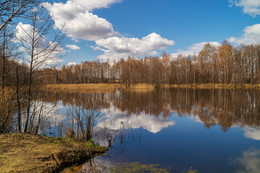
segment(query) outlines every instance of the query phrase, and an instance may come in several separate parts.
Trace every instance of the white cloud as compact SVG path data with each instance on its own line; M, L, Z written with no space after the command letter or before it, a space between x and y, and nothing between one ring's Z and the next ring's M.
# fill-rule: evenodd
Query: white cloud
M242 37L237 37L239 38L233 37L229 38L228 41L232 43L239 44L243 44L247 45L252 44L259 44L260 42L260 24L254 24L256 25L249 26L244 29L244 33Z
M95 1L91 2L90 0L85 1L81 0L74 0L72 1L67 1L65 4L61 3L53 3L55 4L45 3L44 5L48 10L52 16L52 18L55 22L55 28L62 29L63 25L65 31L68 36L74 39L93 40L102 39L110 37L120 35L114 31L112 24L105 19L99 17L88 11L91 8L96 8L107 7L110 3L115 2L115 0L99 1ZM90 3L90 8L85 7ZM101 2L105 2L102 7Z
M248 128L250 127L244 129L245 131L244 136L248 138L250 138L256 140L260 140L260 128Z
M46 59L43 63L42 63L37 66L40 68L45 68L53 66L59 66L64 60L61 59L57 57L53 56L54 57ZM39 61L40 63L40 60Z
M115 31L111 23L106 20L95 15L91 11L94 9L107 8L112 4L121 2L121 0L101 0L97 1L87 0L70 0L65 3L44 3L44 5L48 10L52 17L55 22L55 27L61 30L64 26L64 32L70 37L74 40L81 39L96 42L96 46L90 46L95 50L100 50L105 53L97 57L100 59L106 60L109 59L115 59L126 58L129 56L148 56L157 55L159 50L164 50L169 46L174 45L174 41L168 40L155 33L153 33L141 39L133 38L121 37L119 33Z
M68 65L66 66L75 66L76 64L76 62L70 62L66 64Z
M70 37L74 40L80 39L92 41L96 41L96 46L90 46L95 50L100 50L105 53L97 57L104 60L109 59L115 59L126 58L129 56L148 56L157 55L159 50L164 50L169 46L174 45L174 41L168 40L155 33L153 33L141 39L135 38L119 37L120 34L114 30L112 24L105 19L99 17L91 12L90 11L94 9L107 8L112 4L121 2L121 0L101 0L97 1L87 0L70 0L65 3L45 3L44 5L49 11L52 17L55 22L55 27L61 30L64 26L64 32Z
M79 46L75 45L66 45L67 48L74 50L79 50L81 48Z
M200 42L202 43L198 43L194 44L191 46L186 50L178 50L178 52L176 53L171 54L171 55L173 58L177 58L179 54L180 55L189 56L198 55L201 50L203 49L205 45L209 43L210 44L217 47L221 45L220 43L216 42Z
M152 33L147 36L142 38L142 39L135 38L119 37L112 37L105 39L96 40L97 47L93 48L98 49L104 52L105 53L97 57L100 59L104 59L102 60L111 59L115 59L126 58L129 56L138 56L136 57L145 56L149 56L156 55L158 54L157 50L163 50L170 46L174 45L174 41L163 38L159 35L155 33Z
M96 51L99 50L103 51L104 52L108 51L107 50L102 48L99 46L94 46L90 45L89 47Z
M112 4L121 2L121 0L70 0L74 3L78 4L84 8L85 9L89 11L93 10L94 9L107 8Z
M237 5L235 6L241 7L243 8L243 12L252 16L260 15L260 1L258 0L229 0L232 5Z
M100 128L104 128L105 127L110 130L120 130L123 125L124 129L135 129L142 128L148 131L153 133L157 133L161 131L164 128L166 128L175 124L175 122L173 121L166 120L161 117L157 117L143 113L142 113L138 115L132 114L128 116L122 112L118 110L114 110L114 108L110 108L110 109L106 111L109 112L109 118L103 121L99 122L98 122L96 127Z
M20 21L17 25L15 32L16 38L19 40L15 40L16 42L23 41L25 45L31 45L31 43L33 36L33 26L32 26L29 24L24 24L21 22ZM48 47L50 43L48 39L45 36L41 37L36 30L36 35L33 37L38 38L40 38L35 45L36 48L44 48Z
M34 37L36 41L34 49L34 53L33 68L43 68L49 66L57 65L57 63L59 63L63 62L63 60L58 58L59 54L64 52L63 48L60 47L56 42L52 42L48 40L45 36L41 36L37 31L37 27L36 30ZM27 57L25 54L24 59L24 63L26 64L30 62L30 56L29 58L30 53L31 47L30 48L32 42L33 28L34 27L29 24L24 24L20 21L16 27L15 33L16 37L13 41L15 42L22 43L21 47L18 49L23 52L27 53Z

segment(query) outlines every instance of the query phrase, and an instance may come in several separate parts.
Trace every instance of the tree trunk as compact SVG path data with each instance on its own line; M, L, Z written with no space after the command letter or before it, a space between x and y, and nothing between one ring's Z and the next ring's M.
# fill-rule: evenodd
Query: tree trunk
M18 128L18 132L21 133L21 107L19 95L19 68L17 64L16 71L16 91L17 107L17 112Z
M2 95L4 96L5 79L5 75L6 61L5 50L6 42L5 38L6 40L5 35L5 31L4 33L4 38L2 50L2 74L1 81Z
M26 118L24 132L27 133L28 129L28 125L30 112L31 96L32 79L33 68L34 56L35 40L35 35L36 29L37 28L33 27L33 33L31 47L31 55L30 68L29 75L28 90L27 103L27 107ZM36 21L36 15L35 18L34 22L37 22ZM35 23L34 24L33 26L35 26Z

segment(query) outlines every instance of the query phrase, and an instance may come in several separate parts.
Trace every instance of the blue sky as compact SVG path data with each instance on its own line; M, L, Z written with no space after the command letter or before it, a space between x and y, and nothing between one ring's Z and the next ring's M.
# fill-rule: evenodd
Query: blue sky
M231 42L234 46L241 44L255 44L260 43L260 0L73 0L67 1L52 0L47 3L46 7L52 15L57 27L64 23L68 33L67 42L67 52L62 64L66 64L70 62L79 63L86 60L90 61L98 59L108 61L117 60L121 58L127 58L128 55L138 57L159 55L164 51L175 56L180 53L187 55L197 53L202 49L204 44L209 42L216 46L226 39Z

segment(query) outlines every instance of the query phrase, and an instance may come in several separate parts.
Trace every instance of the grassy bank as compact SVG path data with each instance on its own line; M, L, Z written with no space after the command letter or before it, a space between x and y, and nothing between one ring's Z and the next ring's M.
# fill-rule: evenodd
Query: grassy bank
M128 88L126 88L126 85L118 84L54 84L50 85L43 86L43 90L55 91L74 92L101 92L112 91L116 89L122 88L123 89L129 89L137 91L148 91L153 90L157 87L153 84L133 84ZM182 84L176 85L178 84L170 85L166 84L164 85L160 85L160 88L177 88L198 89L260 89L260 84L244 84L240 85L228 84Z
M54 172L62 169L73 164L81 162L90 158L97 154L101 154L106 152L107 148L93 145L93 143L70 138L59 138L45 137L26 134L2 134L0 137L0 169L2 173L9 172Z
M47 85L42 88L43 90L52 91L73 92L102 92L113 91L116 89L126 89L126 85L120 84L109 84L99 83L97 84L55 84ZM138 91L147 90L154 90L155 86L156 85L150 84L134 84L129 86L131 87L127 89L129 89L134 90L140 90Z
M106 84L100 83L98 84L53 84L44 86L42 89L52 91L61 91L78 92L101 92L112 91L116 89L124 87L120 84Z
M174 85L163 85L163 88L180 88L197 89L260 89L260 84L243 84L239 85L231 84L183 84L177 85L178 84Z
M155 85L153 84L133 84L131 85L130 85L129 89L137 91L145 91L154 90L155 89Z

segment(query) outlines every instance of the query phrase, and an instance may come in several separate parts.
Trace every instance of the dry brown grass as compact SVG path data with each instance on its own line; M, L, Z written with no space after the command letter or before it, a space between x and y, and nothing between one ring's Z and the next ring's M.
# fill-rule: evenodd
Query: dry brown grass
M132 90L141 91L147 91L154 90L155 89L155 85L151 84L132 84L134 85L130 85L130 89Z
M63 167L78 162L91 156L96 153L102 153L106 151L106 148L92 145L94 144L90 142L83 142L75 139L69 138L56 138L44 137L26 134L6 134L4 135L0 135L0 169L2 173L9 172L52 172L58 170Z
M130 88L126 88L126 85L118 84L106 84L100 83L102 84L57 84L47 85L42 88L44 90L54 91L69 92L79 92L83 93L88 92L102 92L113 91L120 88L123 89L128 89L139 92L151 91L155 89L156 88L154 84L134 84L130 85ZM245 84L241 85L227 84L181 84L177 85L177 84L172 85L167 84L163 85L160 85L160 88L177 88L198 89L260 89L260 84Z
M103 92L112 91L116 89L124 87L120 84L106 84L100 83L98 84L57 84L47 85L42 88L45 90L57 91L72 92Z
M179 88L196 89L260 89L260 84L245 84L241 85L227 84L182 84L178 85L177 84L173 85L163 85L164 88Z
M102 84L57 84L47 85L42 88L44 90L54 91L71 92L102 92L113 91L116 89L126 89L126 85L118 84L106 84L100 83ZM131 87L129 88L128 89L136 91L148 91L153 90L155 89L155 85L151 84L134 84L129 86Z

